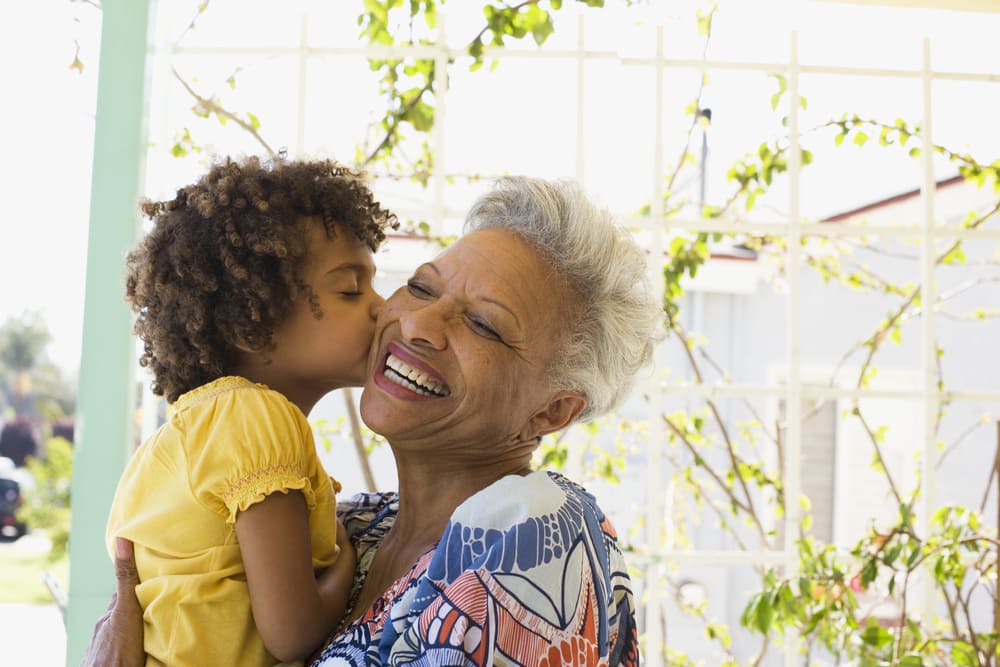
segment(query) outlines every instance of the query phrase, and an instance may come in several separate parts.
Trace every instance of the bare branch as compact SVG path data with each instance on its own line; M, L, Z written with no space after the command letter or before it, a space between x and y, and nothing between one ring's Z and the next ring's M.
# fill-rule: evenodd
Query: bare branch
M855 403L854 413L857 417L868 435L871 441L877 457L890 488L892 494L898 504L902 505L903 501L902 497L895 483L892 475L889 469L876 435L871 428L862 413L859 406Z
M700 77L698 90L695 101L695 107L692 120L688 127L683 147L677 160L673 171L666 185L666 189L668 193L672 192L677 178L685 162L685 157L689 152L694 130L698 126L702 108L701 104L707 79L704 74ZM701 57L702 62L707 61L707 53L711 39L711 32L705 36ZM708 15L709 24L717 10L717 6L713 6Z
M949 445L940 456L935 464L935 469L939 469L948 455L958 447L966 438L984 425L983 420L978 420L970 426Z
M757 516L750 490L740 470L739 461L734 444L723 419L714 401L706 398L706 403L710 410L723 438L734 476L737 480L744 494L748 511L759 531L762 543L766 543L766 533ZM699 384L703 384L703 376L691 351L692 346L684 329L674 320L671 324L673 331L678 335L697 380Z
M191 96L195 99L198 106L207 113L213 113L232 121L248 133L266 150L268 155L273 157L276 153L251 124L233 113L224 108L212 99L208 99L198 94L180 75L177 70L172 68L172 72L174 76Z
M189 31L193 30L199 17L201 16L208 7L210 0L204 0L198 4L196 12L179 36L176 38L175 42L179 44L187 34Z
M415 107L424 93L433 89L433 76L423 87L419 94L415 95L400 111L392 114L390 124L385 134L379 144L368 155L360 164L361 167L365 167L372 162L385 147L388 146L397 133L399 128L400 118Z
M721 478L715 470L707 466L701 466L717 485L727 496L734 505L749 515L758 523L758 527L762 533L764 532L755 515L751 513L751 509L737 497ZM668 427L672 431L696 459L702 459L684 432L677 427L670 418L665 415L660 415Z

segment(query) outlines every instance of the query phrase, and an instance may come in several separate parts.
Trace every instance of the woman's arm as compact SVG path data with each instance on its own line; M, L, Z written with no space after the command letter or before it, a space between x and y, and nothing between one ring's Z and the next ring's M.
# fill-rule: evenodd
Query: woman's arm
M135 593L135 587L140 583L135 563L132 543L122 538L117 538L115 560L116 591L113 595L106 612L96 623L92 640L80 667L140 667L145 664L142 611Z
M246 573L255 624L269 652L283 662L303 659L322 642L337 625L345 610L354 572L353 551L342 549L337 561L317 581L312 564L307 505L300 491L277 492L236 515L236 529Z

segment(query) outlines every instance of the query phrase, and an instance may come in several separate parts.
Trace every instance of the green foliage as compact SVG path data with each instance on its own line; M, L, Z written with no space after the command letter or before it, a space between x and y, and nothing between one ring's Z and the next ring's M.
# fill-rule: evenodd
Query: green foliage
M54 562L66 557L70 524L70 483L72 475L73 459L72 445L66 439L57 437L47 439L44 458L29 457L26 467L36 482L34 488L23 490L24 503L18 511L18 519L26 524L33 530L42 530L47 532L52 544L52 548L48 556L50 561Z
M359 147L356 157L358 164L365 167L379 165L399 173L406 173L426 187L433 165L428 138L435 124L435 93L438 88L438 76L446 76L447 72L437 72L438 63L433 59L387 58L369 60L370 69L379 74L379 92L384 101L386 113L377 123L380 138L374 146ZM562 0L529 0L515 5L503 3L486 3L483 7L484 26L469 40L466 51L471 58L470 71L482 69L489 47L503 47L511 40L531 39L540 47L555 30L554 13L562 8ZM358 17L361 38L372 45L383 46L416 45L435 46L439 0L364 0L364 10ZM404 158L398 147L407 142L415 142L419 150L415 159ZM603 7L603 0L576 0L592 7Z
M601 479L614 483L620 483L620 475L625 469L626 458L630 452L634 452L649 427L645 422L620 420L610 416L605 416L543 438L534 456L533 465L536 469L548 469L566 471L572 464L580 464L573 474L580 477Z
M320 444L327 453L332 450L334 437L340 438L344 440L352 440L354 436L346 418L340 418L334 422L324 419L313 420L311 423L320 440ZM384 437L361 424L359 428L362 447L368 456L377 449L385 445L386 441Z
M761 634L781 633L792 627L809 640L816 641L839 660L853 660L859 665L993 665L989 658L998 648L995 634L975 630L976 626L991 627L988 620L969 616L968 601L970 591L995 579L997 556L995 537L982 531L979 514L962 507L945 506L937 510L931 520L931 533L922 539L915 532L913 515L908 503L900 504L897 523L887 532L872 530L846 555L828 546L819 548L811 536L799 540L800 577L795 582L781 578L772 570L765 574L763 590L752 596L741 617L741 625ZM912 578L919 573L932 577L937 591L944 598L953 621L965 612L963 627L944 627L939 623L908 614L907 595L914 586ZM865 606L859 603L858 595L897 601L900 608L898 621L865 616Z

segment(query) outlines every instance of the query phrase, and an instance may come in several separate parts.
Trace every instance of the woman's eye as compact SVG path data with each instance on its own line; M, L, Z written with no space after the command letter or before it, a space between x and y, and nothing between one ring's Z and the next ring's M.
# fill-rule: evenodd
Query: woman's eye
M407 284L408 290L412 295L421 298L431 296L431 291L421 284L410 280Z
M342 290L341 295L347 297L359 297L362 293L359 291L343 291Z
M501 339L498 333L483 321L472 318L470 318L469 321L472 328L481 335L500 341Z

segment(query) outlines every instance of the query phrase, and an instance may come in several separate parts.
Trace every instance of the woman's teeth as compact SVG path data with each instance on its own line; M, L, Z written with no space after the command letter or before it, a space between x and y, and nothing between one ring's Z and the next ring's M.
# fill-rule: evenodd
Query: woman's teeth
M444 397L450 395L450 389L431 378L427 374L412 368L389 353L386 364L385 376L393 382L413 391L418 394L428 396Z

